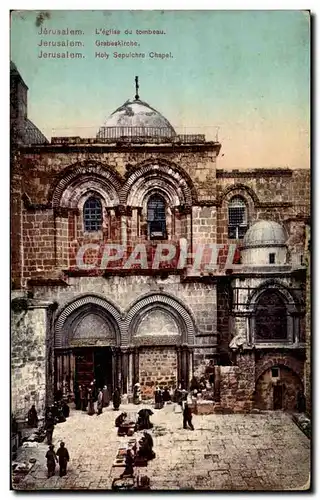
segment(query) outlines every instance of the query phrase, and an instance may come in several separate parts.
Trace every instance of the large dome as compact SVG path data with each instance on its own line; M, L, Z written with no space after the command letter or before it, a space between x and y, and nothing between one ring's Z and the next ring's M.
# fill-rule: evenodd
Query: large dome
M283 227L278 223L274 221L266 220L262 220L253 224L248 230L245 235L243 242L243 247L247 248L254 247L272 246L285 245L287 238Z
M133 100L128 100L111 114L102 128L119 128L119 135L140 136L175 136L176 134L174 129L166 118L148 104L140 99Z

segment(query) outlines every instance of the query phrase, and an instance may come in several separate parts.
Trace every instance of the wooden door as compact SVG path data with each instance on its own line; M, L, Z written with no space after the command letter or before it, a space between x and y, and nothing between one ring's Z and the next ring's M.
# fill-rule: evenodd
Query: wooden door
M283 407L283 386L279 385L275 385L273 389L273 402L274 410L281 410Z
M86 349L82 349L75 352L75 361L76 377L76 381L77 385L89 385L93 381L94 377L94 353L92 348L88 348Z

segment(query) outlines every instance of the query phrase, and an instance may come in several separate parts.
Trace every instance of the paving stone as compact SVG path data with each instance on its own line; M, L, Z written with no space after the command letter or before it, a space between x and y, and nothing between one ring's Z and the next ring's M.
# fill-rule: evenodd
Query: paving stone
M156 433L154 437L154 449L157 457L144 468L136 468L135 472L150 477L152 490L234 490L249 491L296 489L302 488L308 482L310 467L310 441L296 426L289 415L280 412L251 415L206 415L194 417L194 425L198 427L194 432L182 429L182 414L174 414L173 407L169 406L155 412L151 419L154 424L151 434ZM61 440L65 441L70 454L70 461L67 476L60 479L56 468L56 476L47 479L45 454L48 448L46 443L40 443L36 449L24 449L22 455L27 462L31 457L36 458L36 464L25 478L14 488L21 490L69 489L74 490L109 490L113 479L121 474L124 468L113 468L112 465L119 446L128 440L118 437L114 425L115 413L108 407L99 418L72 410L68 421L55 427L53 438L56 450ZM122 405L121 411L139 411L139 407L132 405ZM142 434L136 432L135 437L139 438ZM161 428L161 435L156 434Z

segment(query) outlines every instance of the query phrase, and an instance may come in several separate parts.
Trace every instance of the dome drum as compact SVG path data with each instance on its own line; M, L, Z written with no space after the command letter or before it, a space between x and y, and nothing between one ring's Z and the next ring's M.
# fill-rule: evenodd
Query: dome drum
M241 252L241 263L246 266L286 265L287 261L287 248L286 243L287 237L284 229L278 222L262 220L253 224L248 230L245 235Z

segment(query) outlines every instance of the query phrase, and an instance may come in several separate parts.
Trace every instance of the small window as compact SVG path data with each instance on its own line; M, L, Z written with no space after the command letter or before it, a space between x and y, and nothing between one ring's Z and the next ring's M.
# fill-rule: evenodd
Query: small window
M159 195L151 196L148 202L147 209L148 234L150 239L167 239L166 223L165 202L163 198Z
M99 199L94 197L90 197L86 202L85 201L83 214L84 220L84 231L92 232L100 230L102 226L102 207L101 203Z
M275 253L269 253L269 264L275 264Z
M235 239L242 239L246 233L247 227L247 208L244 200L240 197L233 197L230 201L228 208L228 238Z
M272 368L271 370L272 374L272 378L278 378L279 374L279 369L277 368Z

